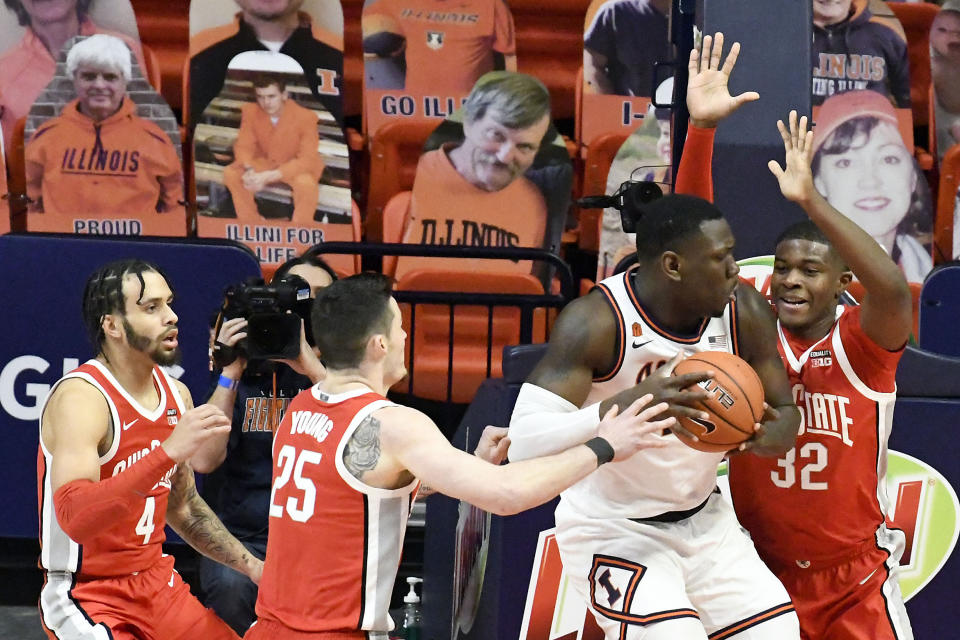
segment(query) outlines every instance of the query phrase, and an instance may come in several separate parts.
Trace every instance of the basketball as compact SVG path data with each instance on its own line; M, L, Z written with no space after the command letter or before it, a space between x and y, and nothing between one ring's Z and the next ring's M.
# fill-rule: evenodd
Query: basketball
M707 399L692 406L710 413L709 419L702 421L684 417L679 419L682 427L699 437L699 442L678 435L684 443L695 449L708 452L724 452L732 449L752 436L754 432L754 424L760 421L763 415L764 393L762 384L757 374L747 362L735 355L725 352L709 351L695 354L681 361L674 369L674 375L714 371L714 378L698 384L710 395Z

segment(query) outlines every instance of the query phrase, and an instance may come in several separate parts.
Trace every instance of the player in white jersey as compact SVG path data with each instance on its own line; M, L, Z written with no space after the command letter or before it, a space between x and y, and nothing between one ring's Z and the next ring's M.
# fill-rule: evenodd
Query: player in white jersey
M703 199L674 194L625 213L637 218L637 267L601 282L590 294L569 305L557 319L546 354L520 392L510 426L511 460L544 454L593 437L601 414L607 407L648 392L670 403L673 414L706 418L688 405L702 393L682 390L690 381L684 376L669 377L673 367L682 355L707 350L732 351L750 363L762 380L769 409L746 447L759 455L781 455L795 440L799 418L776 346L776 328L768 304L753 288L739 283L733 235L720 210ZM680 640L758 639L780 640L799 639L798 622L786 591L760 560L729 506L716 492L716 470L724 454L697 452L666 431L664 448L643 451L626 462L607 465L564 492L556 513L557 540L566 571L609 639ZM723 67L719 63L722 41L705 38L702 59L692 54L688 103L693 126L709 129L746 100L730 97L726 84L737 50L736 44Z

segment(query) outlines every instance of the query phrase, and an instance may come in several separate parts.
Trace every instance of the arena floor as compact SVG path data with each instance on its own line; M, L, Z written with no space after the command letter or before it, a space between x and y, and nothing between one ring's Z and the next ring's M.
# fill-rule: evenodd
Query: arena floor
M0 606L0 638L15 640L45 640L46 636L41 628L37 606Z

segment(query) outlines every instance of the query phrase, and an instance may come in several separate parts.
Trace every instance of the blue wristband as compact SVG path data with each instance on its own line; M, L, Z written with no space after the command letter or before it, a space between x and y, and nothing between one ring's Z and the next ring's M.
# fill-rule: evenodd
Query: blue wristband
M236 391L238 384L238 380L234 380L226 376L221 374L218 380L218 386L222 387L231 391Z

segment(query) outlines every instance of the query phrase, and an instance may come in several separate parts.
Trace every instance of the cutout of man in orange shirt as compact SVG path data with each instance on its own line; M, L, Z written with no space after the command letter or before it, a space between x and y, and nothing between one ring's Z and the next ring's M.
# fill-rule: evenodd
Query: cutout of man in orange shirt
M8 152L17 120L27 115L32 105L54 77L58 58L64 45L75 36L102 33L117 36L133 51L142 72L146 76L146 68L140 43L135 32L129 35L107 30L94 23L89 16L92 0L46 0L42 2L17 0L4 0L4 5L17 16L17 22L26 29L22 39L0 55L0 119L2 123L4 144ZM110 0L117 5L126 4L126 8L110 7L118 13L130 12L129 2L122 0ZM101 0L100 4L111 4Z
M117 37L98 33L75 44L67 54L66 65L78 97L64 107L60 116L49 120L37 129L25 149L26 189L31 202L27 213L35 219L28 223L28 230L51 231L48 225L65 216L82 215L107 218L122 215L140 219L147 234L171 233L170 228L184 222L183 183L180 159L172 141L157 124L138 116L136 106L125 92L132 68L128 46ZM157 213L165 214L160 229L154 228Z
M532 165L550 124L550 100L548 91L540 81L528 75L505 71L487 73L477 81L463 108L463 142L445 144L421 156L414 183L410 212L406 223L403 241L409 243L496 247L543 247L547 218L547 206L540 188L523 175ZM530 262L476 260L471 262L470 270L531 272ZM437 259L404 257L398 261L396 278L416 268L439 268Z
M292 221L304 224L312 224L317 206L319 190L318 181L325 167L318 151L319 139L316 114L290 99L284 80L280 76L263 74L254 80L256 103L244 104L241 109L241 121L237 139L234 145L234 161L223 171L223 181L231 193L238 220L254 222L261 220L254 196L272 184L283 183L292 188L294 208Z

